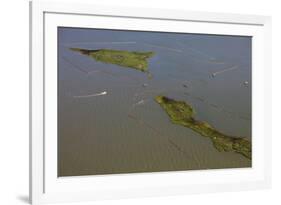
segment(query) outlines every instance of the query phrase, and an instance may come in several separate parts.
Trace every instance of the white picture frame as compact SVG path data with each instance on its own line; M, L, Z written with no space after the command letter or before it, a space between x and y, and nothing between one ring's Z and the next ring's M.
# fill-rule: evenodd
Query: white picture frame
M88 4L35 1L30 3L30 134L30 203L39 204L54 202L72 202L77 201L139 197L227 191L234 191L267 188L271 186L271 18L265 16L196 12L179 10L146 9L100 6ZM253 105L253 163L252 168L244 169L212 170L133 174L58 178L56 174L56 119L56 73L57 69L56 60L56 30L57 26L68 26L136 30L167 31L235 35L247 35L253 37L253 65L252 69L253 87L252 93Z

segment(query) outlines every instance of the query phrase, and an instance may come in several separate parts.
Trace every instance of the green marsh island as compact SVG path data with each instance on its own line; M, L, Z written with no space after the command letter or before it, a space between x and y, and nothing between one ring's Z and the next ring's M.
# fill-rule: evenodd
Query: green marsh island
M159 103L169 116L171 121L175 124L181 125L185 127L189 128L201 135L207 137L211 139L215 148L220 152L225 151L227 152L232 151L241 154L247 158L251 159L251 142L244 138L238 137L234 137L226 135L220 132L214 128L209 124L207 122L199 121L194 118L195 111L190 105L183 101L177 101L173 99L164 96L158 95L155 99L157 103Z
M82 54L89 56L93 58L97 61L99 61L105 63L113 64L121 66L135 69L142 72L148 72L148 64L147 60L153 56L155 52L143 52L133 51L119 50L105 49L91 50L76 48L70 48L71 50L79 52Z

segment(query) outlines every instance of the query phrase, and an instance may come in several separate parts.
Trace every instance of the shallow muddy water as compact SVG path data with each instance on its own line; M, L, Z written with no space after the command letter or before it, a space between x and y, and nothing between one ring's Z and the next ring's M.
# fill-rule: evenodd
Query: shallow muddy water
M251 37L166 33L101 30L91 29L59 28L58 35L58 176L67 176L147 172L210 169L251 167L251 161L243 156L233 152L219 152L208 138L203 137L190 129L172 123L167 115L159 105L154 101L154 97L160 94L174 99L188 102L196 110L196 119L207 122L221 132L233 136L242 136L251 140ZM69 49L73 47L87 49L111 49L133 51L152 51L156 54L148 60L148 70L152 77L145 73L129 68L111 64L99 62L92 58Z

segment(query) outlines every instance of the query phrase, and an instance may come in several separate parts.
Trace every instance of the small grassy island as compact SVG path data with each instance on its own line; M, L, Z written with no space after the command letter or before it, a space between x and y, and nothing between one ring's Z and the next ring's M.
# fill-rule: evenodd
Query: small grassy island
M181 125L189 128L203 136L211 139L215 148L220 152L224 151L228 152L229 151L233 151L242 155L250 159L251 159L251 142L245 138L239 137L234 137L223 134L218 131L206 122L199 121L194 118L195 113L193 109L190 105L183 101L177 101L161 95L155 98L155 101L161 105L161 106L166 112L169 115L170 119L173 123Z
M85 55L87 55L93 58L97 61L118 65L120 66L132 68L138 70L142 72L148 72L148 64L147 59L153 56L155 54L152 52L141 52L133 51L115 50L107 49L91 50L76 48L70 48L71 50L79 52Z

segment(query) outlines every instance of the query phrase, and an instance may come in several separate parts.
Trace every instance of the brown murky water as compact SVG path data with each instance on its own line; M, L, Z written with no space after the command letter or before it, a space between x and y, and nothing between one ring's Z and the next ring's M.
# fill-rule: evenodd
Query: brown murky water
M187 128L171 123L167 115L153 99L156 95L161 94L177 99L186 101L194 107L198 119L208 122L220 131L226 134L236 136L243 136L251 139L251 37L245 37L186 34L121 31L86 29L59 28L58 91L58 176L68 176L166 171L251 167L251 161L239 154L231 152L220 152L216 150L209 139L201 136ZM88 49L98 49L105 48L138 51L154 51L156 55L149 60L149 70L153 76L151 80L146 74L129 68L98 62L86 56L70 50L69 47L76 47ZM107 92L105 95L94 95Z

